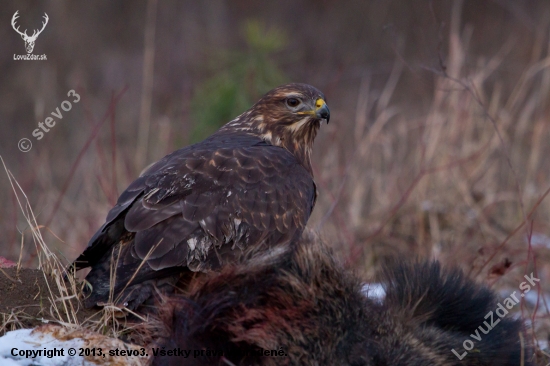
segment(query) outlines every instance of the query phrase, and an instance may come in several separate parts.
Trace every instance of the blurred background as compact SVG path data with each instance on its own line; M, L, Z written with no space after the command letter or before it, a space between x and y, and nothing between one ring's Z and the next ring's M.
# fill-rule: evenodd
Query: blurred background
M535 271L542 284L528 295L519 312L534 323L534 335L543 343L548 335L550 272L550 108L550 3L546 0L351 0L344 3L331 0L233 1L213 0L204 2L167 0L111 1L8 1L0 5L0 156L20 186L17 197L5 172L0 172L0 255L30 266L38 265L32 236L17 201L24 191L47 243L57 253L71 262L83 249L122 191L147 165L176 149L200 140L252 105L263 93L284 82L308 82L326 93L331 112L331 124L322 127L315 144L313 162L320 197L308 227L332 246L341 260L368 278L375 278L380 264L397 257L426 257L462 267L469 275L501 291L504 297L518 287L524 274ZM13 60L26 53L24 42L10 24L16 10L20 31L40 29L46 12L50 20L37 39L33 54L48 56L46 61ZM39 140L31 134L49 116L57 123ZM26 137L33 143L31 151L21 152L17 142ZM69 111L61 109L65 100L72 103Z

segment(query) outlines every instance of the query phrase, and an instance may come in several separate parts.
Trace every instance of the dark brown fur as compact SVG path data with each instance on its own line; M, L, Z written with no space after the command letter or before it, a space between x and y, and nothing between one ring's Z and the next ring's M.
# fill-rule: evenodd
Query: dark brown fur
M471 281L458 271L442 271L437 263L401 264L387 268L384 281L387 286L387 298L378 302L363 295L359 279L340 267L326 248L313 243L302 243L286 252L272 257L260 256L240 266L233 266L196 284L190 295L173 298L166 308L166 321L172 333L171 339L164 344L166 350L192 350L188 358L158 355L153 362L157 366L180 365L346 365L382 366L520 365L521 348L519 335L522 330L522 322L506 317L475 345L475 351L468 353L461 362L451 351L463 352L462 343L485 321L484 316L496 307L496 297L490 290ZM286 355L282 357L260 356L253 354L255 349L276 350L282 349ZM194 356L194 350L224 352L223 356ZM530 365L531 349L526 343L524 365Z

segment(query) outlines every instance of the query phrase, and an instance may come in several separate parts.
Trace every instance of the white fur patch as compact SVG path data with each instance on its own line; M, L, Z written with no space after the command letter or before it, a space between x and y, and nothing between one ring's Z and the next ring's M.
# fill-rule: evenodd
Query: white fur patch
M192 251L196 248L197 240L196 238L192 238L187 241L190 251Z

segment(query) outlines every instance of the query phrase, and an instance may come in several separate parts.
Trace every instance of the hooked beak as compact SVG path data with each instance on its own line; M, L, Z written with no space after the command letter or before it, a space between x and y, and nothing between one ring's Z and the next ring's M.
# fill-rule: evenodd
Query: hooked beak
M323 99L319 98L316 102L315 114L317 118L321 119L325 119L328 125L330 118L330 111L328 107Z

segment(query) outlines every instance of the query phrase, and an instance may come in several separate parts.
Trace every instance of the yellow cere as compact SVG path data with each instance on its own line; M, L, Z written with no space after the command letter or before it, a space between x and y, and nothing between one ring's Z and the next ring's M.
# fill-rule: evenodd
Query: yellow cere
M316 101L316 108L318 109L322 107L324 104L325 106L325 102L322 98L318 98Z

